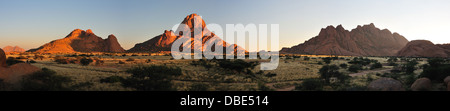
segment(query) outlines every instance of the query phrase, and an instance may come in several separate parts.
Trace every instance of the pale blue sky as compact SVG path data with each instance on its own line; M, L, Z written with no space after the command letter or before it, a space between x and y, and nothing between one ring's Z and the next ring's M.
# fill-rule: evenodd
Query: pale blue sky
M246 24L252 23L257 24L280 24L280 47L288 47L299 44L317 35L321 29L329 25L337 25L342 24L348 31L359 25L373 23L378 27L382 29L386 28L405 36L408 40L425 39L430 40L435 43L450 43L450 12L450 0L444 0L224 0L220 1L212 0L138 0L25 0L0 0L0 48L9 45L17 45L26 49L35 48L53 40L62 38L75 29L91 29L99 36L105 38L110 34L114 34L125 49L129 49L137 43L143 42L168 30L174 25L180 23L184 17L192 13L197 13L203 17L207 24L214 23L222 25L239 23Z

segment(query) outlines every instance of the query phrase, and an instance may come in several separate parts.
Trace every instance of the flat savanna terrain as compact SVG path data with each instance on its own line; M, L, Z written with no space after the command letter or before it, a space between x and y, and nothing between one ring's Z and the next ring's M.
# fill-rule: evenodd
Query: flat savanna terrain
M104 79L113 76L119 76L125 78L132 76L126 70L134 67L155 65L159 66L178 67L182 70L182 75L176 77L170 80L174 89L180 91L204 90L211 91L255 91L264 90L287 91L298 90L304 80L313 79L320 79L319 69L328 64L322 59L331 56L301 55L281 55L278 68L276 70L264 71L260 71L260 63L255 67L242 72L222 68L214 62L207 62L213 66L209 68L201 65L194 65L193 63L200 60L173 60L172 56L160 54L159 55L151 54L89 54L67 55L42 55L38 60L33 53L29 55L8 55L8 57L27 57L37 62L31 64L40 68L47 68L56 72L57 75L69 77L73 80L69 85L78 85L76 90L87 91L134 91L134 88L125 87L119 82L112 83L108 82L100 82ZM374 69L370 69L370 65L364 66L358 72L352 72L342 67L338 71L350 77L349 82L345 87L329 85L321 88L323 90L364 90L369 82L388 75L383 73L388 73L395 67L387 65L389 58L375 57L368 57L367 59L375 60L384 65L380 68ZM93 62L86 66L75 63L61 63L55 62L57 58L73 59L82 58L94 58ZM356 57L342 56L330 61L329 65L335 65L339 66L343 64L350 66L349 61ZM253 59L244 59L245 62L266 62L269 60ZM419 65L426 64L426 60L419 60ZM414 74L420 74L421 70L417 69ZM437 85L435 89L440 89L443 85ZM406 76L399 76L398 79L406 78ZM402 64L403 62L399 60L396 64ZM199 85L202 88L198 89Z

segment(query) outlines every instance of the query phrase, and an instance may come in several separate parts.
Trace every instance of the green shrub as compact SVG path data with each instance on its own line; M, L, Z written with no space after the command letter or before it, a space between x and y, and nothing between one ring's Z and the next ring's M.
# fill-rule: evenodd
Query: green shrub
M88 66L89 64L93 62L93 60L89 58L83 58L80 60L80 64L84 66Z
M388 60L388 62L397 62L399 60L395 57L390 57Z
M72 81L71 78L63 76L57 75L56 76L56 72L46 68L41 69L43 70L33 73L34 74L24 76L22 82L22 89L20 90L29 91L68 91L72 89L68 87L68 84Z
M208 87L210 87L206 84L200 83L195 83L192 85L191 86L189 90L190 91L208 91Z
M94 84L91 82L84 82L76 84L70 87L75 90L82 88L86 88L84 87L88 88L92 87Z
M117 76L111 76L100 80L101 83L112 83L121 82L125 79L123 77Z
M262 82L258 82L258 91L272 91L274 90L270 88L265 85L266 84Z
M322 58L323 62L327 63L325 64L330 64L332 59L331 57L325 57L327 58Z
M406 74L410 74L414 73L414 71L418 68L414 67L419 63L415 60L411 60L413 61L408 61L407 64L403 65L403 68L406 73Z
M135 67L125 71L132 74L132 76L123 80L122 83L123 87L128 87L135 88L140 91L167 91L174 90L172 87L171 79L172 79L177 76L182 75L182 72L180 68L173 68L165 66L141 66L139 67Z
M339 72L339 67L336 65L325 65L319 70L320 76L320 78L325 79L325 82L328 83L329 83L331 78L336 77L334 78L340 79L338 80L342 82L345 81L347 79L346 75L343 74Z
M38 63L34 60L30 60L29 63Z
M320 61L316 64L321 65L322 65L324 64Z
M278 75L275 73L270 73L269 71L269 73L264 76L271 78L272 77L274 77Z
M20 57L16 57L16 59L28 59L28 57L22 56L18 56Z
M345 63L341 64L340 63L340 67L345 69L346 68L349 66Z
M34 59L36 60L40 59L38 60L43 60L45 57L44 56L36 55L35 54Z
M225 69L237 71L239 73L243 72L244 71L249 68L251 69L255 69L253 68L255 67L260 63L256 62L246 62L240 59L238 59L233 61L226 59L228 60L221 60L218 62L219 66Z
M348 62L349 64L360 65L364 66L368 65L372 62L374 62L374 61L367 58L359 57L354 57L356 58L352 58L354 59Z
M348 71L356 73L360 70L362 70L362 66L360 65L356 65L354 64L349 67Z
M212 64L207 61L209 60L205 60L201 59L197 61L193 61L192 60L191 65L198 66L199 65L204 67L209 70L209 69L213 67L213 65Z
M407 75L404 81L404 82L406 86L410 86L415 82L417 78L416 79L415 75L408 75L408 77Z
M307 56L305 56L304 59L305 61L309 61L311 59Z
M422 74L421 72L420 77L426 77L433 81L440 82L442 82L445 77L450 76L450 65L446 60L439 58L435 58L433 59L429 59L428 62L428 66L424 68Z
M389 62L388 65L391 66L398 66L398 64L394 62Z
M305 91L321 91L323 89L324 83L324 82L318 79L307 79L303 81L301 85L296 87L296 89L302 90Z
M371 70L376 69L382 68L382 64L378 62L377 62L373 64L372 64L370 68Z
M18 60L12 57L8 57L6 61L6 64L9 66L19 63L25 63L25 62Z

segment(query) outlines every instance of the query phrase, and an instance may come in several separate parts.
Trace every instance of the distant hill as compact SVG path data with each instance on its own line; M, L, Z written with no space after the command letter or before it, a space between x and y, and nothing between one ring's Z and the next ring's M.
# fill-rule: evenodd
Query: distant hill
M405 47L398 52L398 56L409 57L450 57L450 44L440 44L436 45L431 42L427 40L416 40L409 42Z
M3 49L5 53L16 52L25 52L26 50L18 46L13 46L15 47L9 46L5 46L7 47L1 48Z
M64 38L52 41L38 48L29 50L29 52L46 53L66 53L87 52L125 52L125 51L118 42L117 38L113 35L109 35L107 39L103 39L94 34L91 29L86 30L86 31L80 29L76 29L73 31L68 35Z
M397 33L393 33L386 29L381 30L372 23L371 24L362 26L358 26L350 31L344 29L341 24L336 27L329 26L321 30L318 36L314 37L307 41L298 45L294 46L290 48L283 48L279 53L286 54L303 54L326 55L335 55L358 56L396 56L398 51L402 49L408 42L406 38Z

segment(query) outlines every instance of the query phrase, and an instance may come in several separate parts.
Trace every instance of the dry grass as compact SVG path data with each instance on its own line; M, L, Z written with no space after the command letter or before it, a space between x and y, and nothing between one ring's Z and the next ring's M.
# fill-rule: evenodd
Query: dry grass
M201 83L207 85L209 91L249 91L258 90L258 82L262 82L274 88L284 88L301 84L302 80L321 77L318 73L322 66L317 63L321 62L323 57L332 57L328 55L286 55L289 56L307 56L312 59L306 61L302 58L292 58L288 59L285 57L280 57L279 65L276 70L267 71L263 71L263 74L256 74L253 76L243 73L238 74L237 72L223 69L219 67L214 67L209 70L202 66L194 66L190 64L193 60L171 60L172 57L162 53L156 53L152 54L146 53L130 53L125 56L121 53L109 53L108 55L104 55L104 53L92 53L91 59L92 58L97 57L105 62L101 65L95 65L95 61L88 66L82 66L79 64L58 64L53 61L53 57L60 56L66 56L57 54L49 55L42 55L45 59L41 60L37 60L38 63L32 65L42 68L48 68L57 72L56 74L71 77L74 81L70 84L73 85L89 82L93 84L91 87L83 87L77 90L90 91L131 91L135 89L123 88L120 83L100 83L100 79L113 76L127 77L131 75L125 72L125 70L136 66L149 65L164 65L174 67L180 67L182 70L182 75L173 80L174 88L180 91L188 91L193 84ZM368 78L372 78L374 80L381 78L373 73L368 74L351 78L351 86L365 86L369 83ZM344 56L338 56L342 59L332 61L331 64L340 65L349 61L344 59L351 59L354 57ZM369 57L367 58L377 60L382 63L387 63L387 58L373 57ZM25 55L8 55L8 57L30 56L32 60L35 54L29 54ZM258 66L252 70L255 74L260 71L260 66ZM345 74L351 74L347 70L342 68L339 70ZM273 77L265 77L269 73L273 73L277 75ZM253 61L267 62L263 60L244 60L248 62ZM424 61L419 61L419 65L426 64L426 60ZM134 58L134 61L125 61L129 58ZM119 64L119 61L124 61L126 64ZM422 70L417 70L415 74L419 74ZM384 68L393 68L390 66L384 66ZM91 55L90 53L86 55Z

